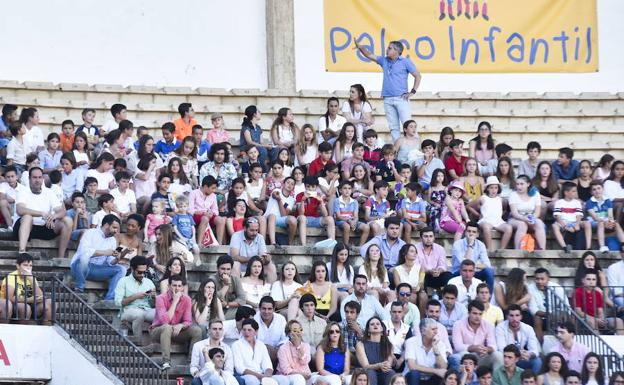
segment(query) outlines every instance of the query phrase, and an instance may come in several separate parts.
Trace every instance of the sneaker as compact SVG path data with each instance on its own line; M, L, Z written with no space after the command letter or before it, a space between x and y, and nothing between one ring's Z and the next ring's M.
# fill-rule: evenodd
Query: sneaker
M607 252L608 254L610 250L609 249L607 246L603 246L601 247L600 248L600 252L606 254Z
M164 362L161 367L161 370L167 370L171 368L171 364L168 362Z

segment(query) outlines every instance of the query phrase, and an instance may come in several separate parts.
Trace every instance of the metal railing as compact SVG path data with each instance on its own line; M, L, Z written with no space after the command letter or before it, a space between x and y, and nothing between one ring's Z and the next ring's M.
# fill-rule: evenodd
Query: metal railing
M62 275L51 273L38 273L34 276L7 276L9 289L9 294L13 294L11 299L4 291L0 303L0 320L15 322L55 323L61 327L102 365L120 379L126 385L164 385L168 378L167 372L162 371L159 365L119 331L78 295L62 282Z
M565 294L570 300L570 306L574 311L577 307L581 309L584 315L579 317L584 319L587 324L601 334L624 334L624 321L618 321L617 318L623 315L624 311L618 312L617 302L613 302L617 297L617 301L624 301L624 287L620 286L615 286L597 287L591 293L586 292L584 288L573 286L562 286ZM600 308L604 315L600 324L592 319L595 318L586 314L598 316ZM577 291L581 291L580 299L580 303L577 299Z
M61 327L84 348L101 364L107 368L125 384L135 385L151 384L156 385L165 384L167 379L167 373L162 371L159 365L119 331L79 296L75 293L58 278L54 277L52 283L52 298L57 307L54 316L54 322Z
M605 374L608 378L613 373L619 370L624 370L624 357L613 349L610 345L606 343L599 333L595 330L569 306L563 300L552 287L548 287L547 298L549 302L548 325L550 331L555 334L559 323L570 321L576 326L575 340L589 348L589 350L598 354L603 359L602 366L605 370Z

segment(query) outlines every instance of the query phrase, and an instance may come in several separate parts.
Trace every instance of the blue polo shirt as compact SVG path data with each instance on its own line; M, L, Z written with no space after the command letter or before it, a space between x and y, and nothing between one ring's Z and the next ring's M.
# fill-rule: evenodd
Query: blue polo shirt
M176 139L171 143L167 143L164 139L160 139L156 144L154 148L154 152L158 153L164 162L164 160L166 160L168 154L172 152L178 148L181 143L180 141Z
M557 161L553 161L552 164L553 173L555 177L558 181L559 179L566 180L571 180L575 179L579 177L579 161L572 159L569 164L567 168L563 168Z
M383 97L395 97L400 96L408 92L407 83L408 75L416 71L417 68L411 60L405 57L399 56L396 60L392 61L388 57L378 56L376 59L377 64L381 66L384 74L381 95Z

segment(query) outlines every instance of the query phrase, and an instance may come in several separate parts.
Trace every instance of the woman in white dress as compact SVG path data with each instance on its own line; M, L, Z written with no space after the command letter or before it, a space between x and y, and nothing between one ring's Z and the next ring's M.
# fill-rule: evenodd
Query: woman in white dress
M363 132L374 124L374 118L372 114L372 105L368 102L364 87L360 84L355 84L350 87L350 93L349 100L344 102L342 108L342 112L347 121L355 125L356 129L356 137L358 142L364 143Z
M264 274L264 266L260 257L254 256L247 262L247 269L241 281L243 290L246 294L246 303L256 309L257 309L261 298L266 295L270 295L271 289L271 285L265 281Z

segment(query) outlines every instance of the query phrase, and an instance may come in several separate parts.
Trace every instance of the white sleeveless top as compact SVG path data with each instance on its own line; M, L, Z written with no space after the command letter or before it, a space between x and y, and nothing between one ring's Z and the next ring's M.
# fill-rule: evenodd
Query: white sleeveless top
M496 227L505 223L502 218L503 211L502 198L499 196L492 198L486 195L482 195L483 203L481 206L481 211L482 217L478 223L480 224L484 222Z

